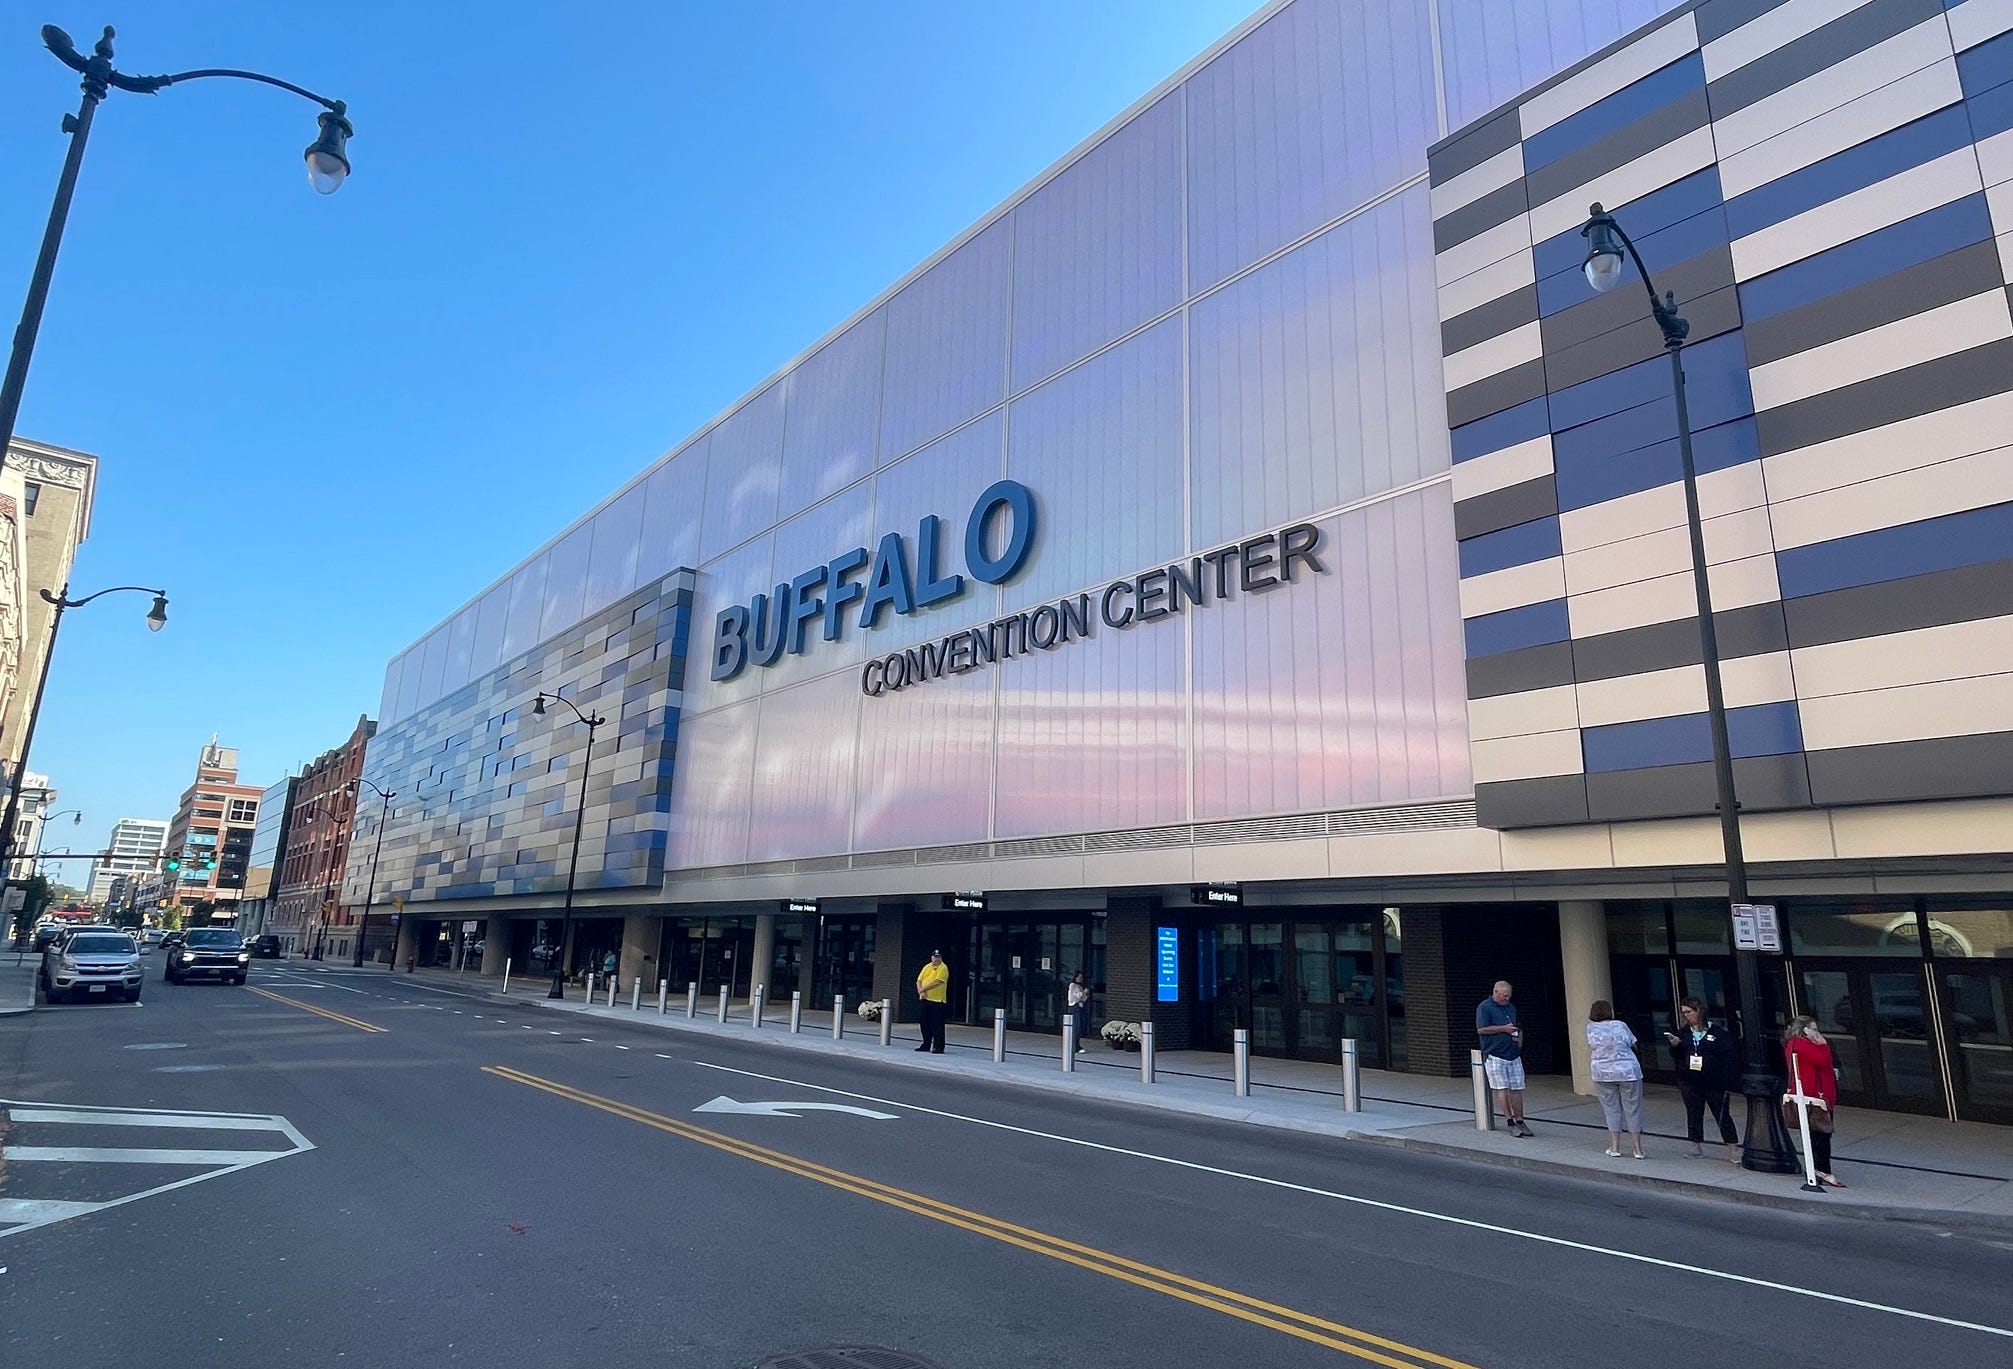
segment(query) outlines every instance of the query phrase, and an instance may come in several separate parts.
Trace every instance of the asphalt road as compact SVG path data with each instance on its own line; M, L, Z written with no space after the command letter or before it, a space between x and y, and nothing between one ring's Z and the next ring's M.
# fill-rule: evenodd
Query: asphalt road
M2013 1362L2013 1238L1738 1207L1013 1090L433 992L386 974L258 964L251 989L163 985L153 964L144 1004L63 1006L0 1022L0 1093L10 1112L0 1210L0 1364L79 1366L752 1366L769 1355L840 1343L901 1347L956 1369L1261 1365L1856 1364ZM784 1115L726 1110L720 1099L865 1108Z

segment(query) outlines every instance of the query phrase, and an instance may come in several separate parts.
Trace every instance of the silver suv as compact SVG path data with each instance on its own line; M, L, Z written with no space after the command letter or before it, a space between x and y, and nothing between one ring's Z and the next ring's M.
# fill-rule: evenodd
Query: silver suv
M82 927L68 932L46 948L38 977L46 1002L55 1003L73 997L122 997L127 1001L138 1001L141 995L142 973L139 948L130 934L112 927Z

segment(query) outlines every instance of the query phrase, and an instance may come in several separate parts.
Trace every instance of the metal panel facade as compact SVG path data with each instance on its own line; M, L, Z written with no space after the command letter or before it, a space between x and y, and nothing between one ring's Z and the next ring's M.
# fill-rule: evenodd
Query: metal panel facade
M680 773L668 799L667 869L1448 799L1471 793L1470 763L1568 774L1556 738L1531 744L1493 704L1471 753L1467 701L1568 686L1578 618L1612 635L1656 630L1662 601L1614 569L1597 528L1571 544L1574 510L1656 490L1655 453L1625 476L1590 458L1572 491L1555 473L1544 377L1556 352L1590 425L1631 409L1600 355L1616 325L1600 303L1576 299L1533 221L1555 237L1605 151L1629 155L1637 200L1710 170L1710 126L1678 127L1711 96L1699 45L1586 96L1551 95L1549 178L1527 175L1516 112L1442 148L1428 186L1427 149L1457 122L1539 82L1671 6L1658 0L1554 0L1510 7L1467 0L1291 0L1242 29L464 609L386 672L384 746L444 695L484 684L606 593L695 566L691 651L709 661L718 614L894 533L916 554L926 517L943 520L946 574L964 569L964 520L982 490L1006 477L1032 489L1041 528L1018 576L864 625L853 608L807 624L804 648L720 681L696 665L684 682ZM1320 572L1245 590L1231 561L1220 592L1157 621L1099 622L1100 592L1125 580L1124 604L1164 569L1304 522L1320 528ZM951 633L1067 606L1085 594L1086 630L897 691L863 694L861 665L913 650L924 665ZM1727 466L1761 441L1733 321L1696 359ZM1659 249L1735 316L1729 232L1695 247L1690 223ZM1677 92L1640 114L1583 112L1646 76ZM1776 592L1752 573L1752 525L1720 537L1760 606ZM1783 738L1780 708L1754 717L1757 736ZM1707 212L1684 199L1665 213L1674 230ZM1802 441L1845 441L1790 412ZM1470 593L1493 608L1461 620ZM1576 729L1570 774L1585 787Z
M2004 254L2013 201L2013 9L1966 0L1881 0L1823 5L1704 0L1437 146L1431 174L1479 815L1498 827L1711 812L1710 751L1668 361L1635 282L1597 297L1582 277L1579 226L1595 199L1614 211L1693 326L1683 357L1733 749L1744 808L1786 808L2004 794L2013 686L2013 468L2003 434L2013 396L2013 327Z

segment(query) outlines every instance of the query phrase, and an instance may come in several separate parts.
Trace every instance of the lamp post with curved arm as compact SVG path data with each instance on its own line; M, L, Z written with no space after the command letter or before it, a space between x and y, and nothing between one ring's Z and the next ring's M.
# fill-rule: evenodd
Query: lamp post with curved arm
M67 582L60 593L53 594L45 588L39 591L43 600L55 607L35 692L25 723L21 750L8 784L4 815L0 815L0 908L6 907L6 891L12 884L12 858L20 797L62 618L67 610L82 607L105 595L122 592L134 592L153 595L153 603L145 619L149 630L158 632L165 624L167 600L164 590L135 586L116 586L76 599L71 599Z
M1646 264L1615 218L1596 201L1581 232L1589 244L1583 270L1592 289L1603 294L1623 284L1631 261L1644 285L1670 361L1719 818L1730 905L1745 905L1749 896L1703 530L1681 352L1690 326L1677 312L1673 292L1658 296ZM1744 1068L1740 1087L1749 1104L1742 1163L1749 1170L1786 1174L1798 1168L1775 1101L1783 1092L1761 1006L1759 952L1735 947L1736 974L1741 1012Z
M281 88L321 106L317 137L304 154L312 187L324 195L338 190L350 170L345 146L353 131L343 102L330 100L294 84L255 72L230 69L203 69L161 76L132 76L112 68L114 29L108 25L88 58L61 29L49 24L41 30L42 41L53 55L82 76L83 98L77 114L64 116L63 129L70 141L5 375L0 384L0 456L4 456L14 436L27 375L87 140L97 107L112 89L150 95L179 83L208 78L233 78Z
M564 997L564 971L570 933L570 924L578 859L584 820L584 812L595 731L607 721L603 716L584 712L562 696L540 692L534 701L533 714L541 718L545 715L547 701L565 704L588 730L581 770L582 777L563 905L562 927L559 944L554 956L551 986L548 995L551 1000Z
M397 792L385 790L366 778L359 776L357 783L368 788L382 799L380 818L365 890L365 897L352 964L355 969L363 965L364 946L367 938L379 858L392 802ZM396 969L394 954L394 962L391 968Z

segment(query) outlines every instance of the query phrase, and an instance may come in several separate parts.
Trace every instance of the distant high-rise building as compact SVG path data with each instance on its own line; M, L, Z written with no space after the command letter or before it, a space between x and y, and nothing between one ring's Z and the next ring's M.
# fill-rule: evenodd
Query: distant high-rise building
M170 824L167 820L122 818L114 826L104 849L108 854L93 866L87 896L94 905L109 902L114 884L122 874L158 870L160 856L166 845Z
M231 919L244 886L262 790L237 783L237 749L220 746L215 736L202 750L195 780L183 793L176 815L171 821L166 844L167 857L180 865L161 880L157 901L186 905L197 902L214 903L213 918Z

